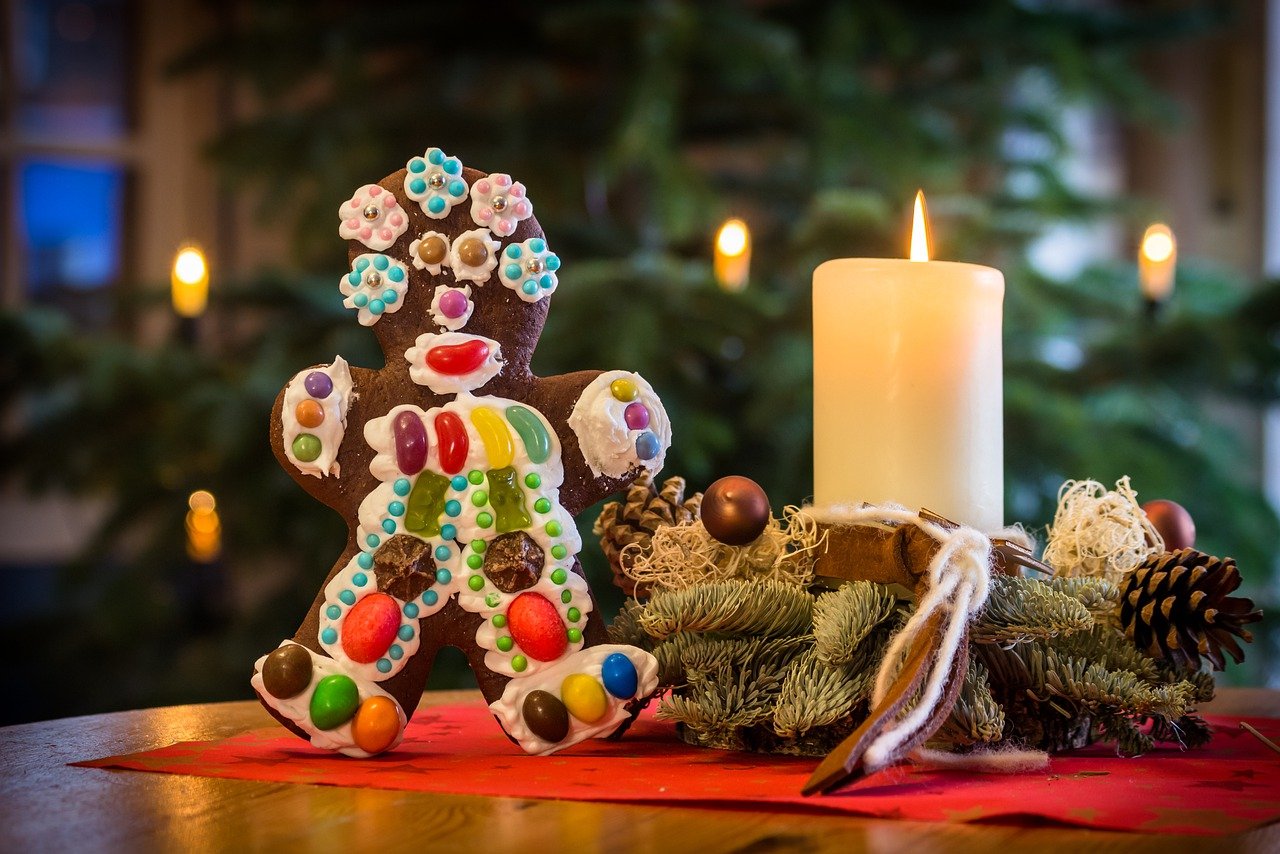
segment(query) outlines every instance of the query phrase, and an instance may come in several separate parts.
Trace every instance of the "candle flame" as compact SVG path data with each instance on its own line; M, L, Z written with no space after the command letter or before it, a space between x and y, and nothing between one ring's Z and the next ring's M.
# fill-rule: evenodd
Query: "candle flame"
M915 198L909 257L911 261L923 262L929 260L928 227L927 209L923 192L922 190L918 190Z
M191 318L196 317L203 313L207 303L209 278L209 268L204 254L199 247L188 245L182 247L175 256L171 272L171 297L174 309L181 316Z
M1177 251L1176 240L1170 228L1165 223L1154 223L1144 233L1140 248L1138 261L1140 287L1147 300L1152 303L1160 303L1167 299L1173 290L1176 267Z
M1170 258L1174 251L1175 244L1172 233L1168 226L1161 223L1156 223L1149 227L1144 234L1141 250L1147 260L1157 263L1164 262Z
M741 291L748 282L751 253L751 236L747 225L743 220L734 218L724 222L717 234L715 242L714 265L715 278L722 289L731 292Z

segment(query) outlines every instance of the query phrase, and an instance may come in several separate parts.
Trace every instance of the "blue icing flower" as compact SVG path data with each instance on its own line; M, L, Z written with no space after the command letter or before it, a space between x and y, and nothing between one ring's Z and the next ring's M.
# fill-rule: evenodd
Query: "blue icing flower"
M350 271L339 280L339 289L344 298L343 305L358 310L358 320L362 325L371 326L383 315L397 311L408 288L408 269L405 264L389 256L379 253L368 253L358 257L354 262Z
M469 186L462 176L463 167L458 159L445 154L441 149L432 147L428 149L422 157L412 157L406 165L409 176L405 183L405 192L408 197L417 202L424 213L430 218L441 219L447 216L454 205L467 199Z
M560 258L550 251L544 238L530 238L519 244L508 245L504 251L507 262L501 266L499 280L526 302L534 302L554 292L558 284L557 272L560 266Z

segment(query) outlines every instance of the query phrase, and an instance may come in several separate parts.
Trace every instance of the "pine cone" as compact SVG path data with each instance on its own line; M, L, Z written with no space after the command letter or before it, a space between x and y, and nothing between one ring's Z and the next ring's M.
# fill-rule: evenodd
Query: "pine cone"
M1175 665L1199 669L1203 655L1220 671L1224 666L1223 648L1239 664L1244 658L1244 653L1233 637L1252 642L1252 634L1241 627L1262 617L1250 599L1227 595L1239 587L1242 580L1233 558L1221 559L1189 548L1154 555L1131 573L1121 601L1120 620L1124 629L1137 648L1154 657L1164 657Z
M687 523L697 519L702 499L702 492L685 499L686 481L679 476L666 479L660 491L654 486L652 474L645 472L628 490L624 502L610 502L605 505L593 528L594 533L601 537L601 546L613 570L614 584L630 596L645 596L649 592L645 589L637 590L635 581L624 573L624 561L628 568L633 558L634 549L623 555L623 548L634 543L643 551L648 549L652 535L661 527Z

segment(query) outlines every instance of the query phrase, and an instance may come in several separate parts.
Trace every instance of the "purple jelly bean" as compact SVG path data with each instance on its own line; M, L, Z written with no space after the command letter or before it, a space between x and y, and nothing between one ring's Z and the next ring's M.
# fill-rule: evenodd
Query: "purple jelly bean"
M422 420L418 415L411 411L405 410L396 415L393 421L397 463L398 467L404 474L413 475L421 471L425 466L429 448L428 440Z
M637 438L635 447L637 455L640 460L647 461L654 459L658 455L660 448L660 443L657 436L650 431L646 431Z
M467 311L468 299L463 290L451 289L441 295L439 306L442 314L451 319L455 319L464 315Z
M629 429L640 430L647 428L650 422L650 413L646 406L642 403L638 401L630 404L624 409L624 419L626 424Z
M332 393L333 387L333 382L329 375L321 371L313 371L307 375L304 381L304 386L308 394L312 397L318 399L325 399Z

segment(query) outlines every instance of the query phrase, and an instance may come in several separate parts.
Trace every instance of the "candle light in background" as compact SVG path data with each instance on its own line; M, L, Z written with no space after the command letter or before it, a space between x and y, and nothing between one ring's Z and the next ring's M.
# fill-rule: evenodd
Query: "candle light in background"
M178 315L184 318L196 318L204 312L207 304L209 273L205 256L199 248L193 245L186 245L181 248L175 256L171 272L171 297L173 308Z
M1177 254L1176 240L1170 228L1161 222L1148 227L1141 242L1139 254L1139 276L1141 291L1149 306L1153 308L1165 302L1173 291Z
M717 281L721 288L730 292L737 292L745 288L748 280L751 254L751 242L749 230L745 222L739 219L730 219L725 222L718 231L715 243L714 264L714 273Z
M187 548L188 556L195 562L205 564L214 562L220 556L221 546L221 527L214 496L206 490L198 490L190 495L188 500L189 510L186 516Z
M1005 283L999 270L971 264L928 260L927 227L923 195L918 195L911 259L835 259L819 265L813 277L815 505L897 502L913 509L925 508L987 532L1003 527L1002 301Z

